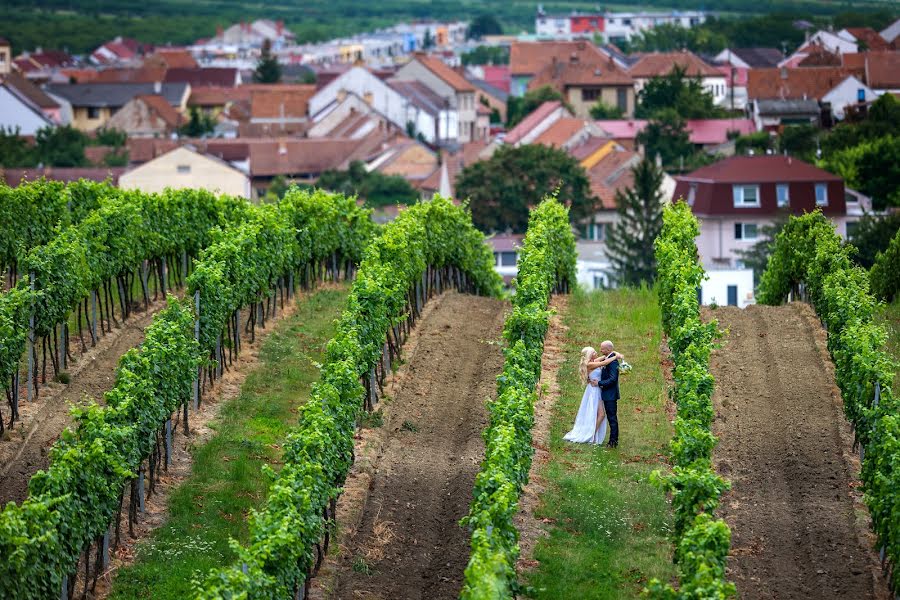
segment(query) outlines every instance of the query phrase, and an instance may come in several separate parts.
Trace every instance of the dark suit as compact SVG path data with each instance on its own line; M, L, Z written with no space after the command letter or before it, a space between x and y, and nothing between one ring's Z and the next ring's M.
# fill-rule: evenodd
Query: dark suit
M609 445L616 446L618 441L617 401L620 397L618 378L619 380L619 366L618 361L614 361L603 367L600 379L598 383L607 418L609 422L610 432Z

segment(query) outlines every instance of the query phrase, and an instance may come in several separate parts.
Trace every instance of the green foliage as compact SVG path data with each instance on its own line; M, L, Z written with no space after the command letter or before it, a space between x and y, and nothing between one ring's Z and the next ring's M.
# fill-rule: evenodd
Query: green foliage
M560 101L570 112L574 112L561 93L549 85L546 85L533 90L529 90L521 97L510 96L507 105L507 127L511 129L545 102L554 101Z
M487 160L475 162L465 167L458 176L456 182L457 198L470 199L475 225L484 231L502 231L509 229L515 232L525 231L529 218L529 209L539 204L545 196L554 195L569 207L572 219L580 220L593 214L596 201L590 194L590 184L584 169L571 155L562 150L539 144L531 144L518 147L502 146Z
M113 128L102 128L97 131L95 137L90 141L91 145L102 146L110 146L114 148L120 148L125 146L127 142L127 132Z
M657 118L661 111L672 111L682 119L701 119L727 116L727 112L715 106L712 94L705 90L699 77L688 76L683 67L676 65L667 75L651 78L638 93L635 118Z
M817 144L818 139L821 133L821 129L815 125L807 124L800 124L798 125L787 125L782 131L777 140L777 146L778 152L783 153L798 157L807 162L813 162L816 156Z
M238 557L234 566L214 571L194 581L196 598L288 598L303 583L314 560L314 546L331 525L321 517L326 507L338 494L352 461L354 427L363 402L364 390L360 383L380 360L386 332L405 318L427 267L458 267L480 294L499 294L500 279L493 269L493 257L481 234L473 228L467 211L437 196L432 201L415 205L402 212L366 249L343 315L337 325L337 333L328 345L320 382L314 385L307 403L300 409L299 424L284 443L283 468L274 474L264 509L250 513L248 546L232 545ZM308 202L313 196L292 190L285 200Z
M499 35L503 33L502 27L495 16L491 14L485 13L474 18L469 24L466 35L468 39L480 39L487 35ZM484 63L472 63L475 64L486 64ZM502 64L500 63L492 63L495 64Z
M200 362L198 349L193 337L193 313L187 306L170 297L168 307L159 313L146 331L145 339L139 349L129 350L120 360L115 387L105 395L106 407L93 405L72 410L77 428L67 430L51 450L49 470L36 473L29 483L29 497L20 505L10 502L0 514L0 553L7 558L0 566L0 597L40 599L58 595L63 575L74 572L83 549L106 532L120 505L120 494L125 483L131 480L143 459L150 454L159 425L190 397L195 372Z
M527 482L532 456L531 432L534 422L535 391L540 375L544 340L549 322L548 306L551 293L562 291L575 282L575 245L566 208L554 198L548 198L533 210L521 251L512 313L507 317L504 328L504 338L506 342L504 368L498 379L497 399L489 404L490 422L484 434L486 454L476 479L470 512L460 523L472 530L471 555L465 574L461 597L468 600L512 597L518 588L515 573L515 564L518 557L518 534L514 522L520 493Z
M77 167L86 166L88 163L83 150L89 143L87 136L79 130L67 125L68 126L48 127L39 130L36 135L36 153L39 162L47 166L66 167Z
M827 332L829 349L835 366L835 379L842 392L845 414L854 427L857 440L865 450L861 475L865 497L878 541L893 564L900 564L900 522L896 517L900 512L900 470L896 467L900 452L900 404L891 389L896 365L885 348L886 330L874 321L877 303L870 290L870 274L851 262L852 249L844 246L829 220L817 211L802 216L791 218L776 239L775 250L762 280L757 298L763 304L778 304L802 283ZM882 259L884 263L873 270L873 282L879 291L887 291L896 283L896 238ZM900 570L894 569L892 576L894 586L900 585ZM880 398L875 403L876 389Z
M775 248L775 239L786 223L789 215L786 211L779 211L776 215L774 220L759 227L759 235L760 239L749 248L737 250L737 254L744 263L746 267L752 269L754 274L754 285L758 285L761 277L768 264L769 258Z
M761 131L737 137L735 141L735 151L737 155L745 155L749 154L751 150L756 154L766 154L768 150L773 150L775 141L771 134L767 131Z
M700 317L697 291L706 274L699 262L694 240L699 233L699 225L686 203L679 201L664 208L662 233L656 240L656 256L659 270L657 287L664 329L668 335L674 364L674 398L677 406L676 433L670 445L673 472L666 476L656 474L657 480L671 495L675 521L673 536L676 546L675 560L679 567L679 589L653 579L648 588L650 598L683 599L727 598L735 594L735 587L725 580L725 564L729 549L730 534L726 523L713 517L721 495L730 486L711 469L711 454L717 440L710 430L714 414L712 400L714 381L709 371L709 358L718 329L715 322L703 323Z
M33 148L28 144L27 140L19 135L19 129L0 127L0 165L7 167L30 167L35 165L37 161Z
M605 103L602 100L598 100L590 109L590 114L591 118L599 120L608 119L621 119L625 112L620 108L616 106L611 106Z
M469 51L465 52L461 55L461 61L464 66L473 65L505 65L509 64L509 48L502 46L492 46L480 45Z
M858 221L855 229L849 237L848 242L857 250L853 255L854 262L864 268L869 269L874 265L877 255L886 250L900 228L900 213L890 213L884 216L867 213Z
M271 40L265 39L262 45L261 54L253 75L253 81L257 83L270 84L280 83L282 74L281 67L277 59L271 52Z
M872 291L877 297L890 303L900 290L900 231L893 238L885 252L878 254L870 274Z
M629 50L635 52L660 52L679 51L686 48L694 52L700 52L712 54L717 53L728 46L728 40L723 34L712 31L709 27L697 26L688 28L673 24L665 23L645 30L633 38L628 45Z
M646 127L637 135L636 142L644 147L644 154L648 157L654 157L659 156L664 166L669 167L680 165L682 160L689 160L696 151L689 138L684 118L679 115L675 109L664 109L655 113L655 117L647 123Z
M360 161L353 161L346 171L334 170L328 170L322 173L317 182L318 187L351 196L358 196L364 200L367 206L372 208L396 204L413 205L420 197L419 192L415 190L407 180L400 175L386 175L378 171L368 171L364 163Z
M189 120L178 131L179 135L187 137L202 137L213 132L216 126L216 121L212 116L203 112L196 106L191 106L189 110Z
M617 190L615 196L617 213L619 217L614 225L610 228L606 246L609 259L619 283L626 285L636 286L642 283L652 284L656 276L656 263L653 250L655 241L662 229L662 213L664 200L662 189L663 172L658 168L653 160L645 158L631 169L634 182L633 186L623 191Z

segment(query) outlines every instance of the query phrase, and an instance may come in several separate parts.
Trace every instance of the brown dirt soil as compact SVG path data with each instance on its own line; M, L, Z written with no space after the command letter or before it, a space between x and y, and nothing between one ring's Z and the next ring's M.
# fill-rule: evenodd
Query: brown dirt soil
M386 402L382 451L376 460L358 530L345 538L334 577L333 598L407 599L412 598L457 599L469 553L469 535L457 522L468 512L474 479L484 452L481 433L487 422L486 401L494 396L497 375L503 365L499 342L507 304L498 300L449 292L429 303L429 312L418 326L416 347L409 352L403 383L396 395Z
M547 534L546 526L534 514L540 504L540 497L546 489L546 483L540 474L550 459L550 424L554 405L560 396L560 390L557 377L561 366L565 361L565 338L568 328L563 322L563 316L568 306L568 296L552 296L550 306L555 312L551 317L542 355L542 370L539 385L539 397L535 405L535 423L532 433L532 444L534 451L528 482L522 492L515 521L516 528L520 533L519 543L520 554L516 567L517 574L536 567L539 563L533 559L533 553L538 541Z
M129 319L120 327L101 337L96 346L81 356L79 338L73 334L70 344L75 361L71 362L68 371L72 381L66 385L49 381L41 386L39 397L28 403L23 392L20 408L20 420L0 438L0 507L10 501L21 502L27 497L28 482L37 471L49 467L49 451L63 430L71 424L70 404L83 405L87 397L102 403L103 394L113 387L116 367L122 354L143 341L145 328L150 324L154 315L165 306L165 301L159 300Z
M727 331L721 348L714 352L711 367L716 380L714 433L721 439L714 453L715 470L732 482L732 490L723 497L719 512L732 529L732 545L728 563L729 578L736 583L740 599L764 599L887 598L886 585L882 577L856 475L859 466L850 450L852 439L824 344L824 333L810 306L797 303L779 307L753 306L743 310L727 307L705 312L705 316L718 319L720 328Z

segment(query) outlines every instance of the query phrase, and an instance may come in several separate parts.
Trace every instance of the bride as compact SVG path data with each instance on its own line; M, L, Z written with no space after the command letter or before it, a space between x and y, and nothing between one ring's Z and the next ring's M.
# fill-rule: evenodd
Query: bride
M624 356L617 352L602 360L598 360L598 353L591 347L585 347L581 352L581 359L579 367L580 378L586 386L574 426L564 437L568 442L602 444L606 436L607 422L603 403L600 399L600 389L597 383L600 379L602 367L615 360L624 359ZM590 372L588 367L595 367Z

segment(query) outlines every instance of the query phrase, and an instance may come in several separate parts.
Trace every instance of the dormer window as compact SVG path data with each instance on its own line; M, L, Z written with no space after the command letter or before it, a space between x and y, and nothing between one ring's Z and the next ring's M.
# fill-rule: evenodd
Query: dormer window
M776 184L776 190L777 208L783 208L789 206L789 188L788 184Z
M733 186L733 196L734 206L743 208L758 207L760 206L759 195L759 185L753 185L739 184Z

